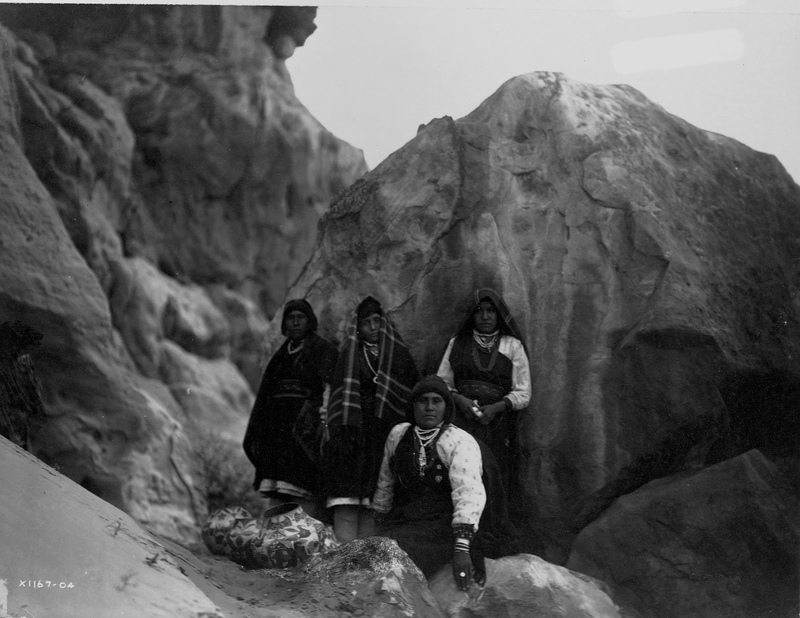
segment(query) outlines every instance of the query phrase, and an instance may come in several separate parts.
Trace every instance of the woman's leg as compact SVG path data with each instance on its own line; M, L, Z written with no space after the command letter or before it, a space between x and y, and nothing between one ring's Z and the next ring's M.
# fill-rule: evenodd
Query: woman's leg
M340 505L334 507L334 532L338 540L343 543L349 542L357 538L359 529L359 512L361 507L357 505Z
M358 527L357 538L361 539L374 535L375 527L374 515L372 510L364 507L360 507L358 517Z
M312 518L319 519L318 503L315 499L295 498L294 501L298 503L306 514Z

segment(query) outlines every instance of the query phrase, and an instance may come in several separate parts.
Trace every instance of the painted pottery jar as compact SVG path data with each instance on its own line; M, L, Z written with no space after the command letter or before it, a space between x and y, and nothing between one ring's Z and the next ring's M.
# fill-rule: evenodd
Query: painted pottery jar
M263 520L259 518L250 518L236 519L233 526L228 532L225 538L226 552L229 552L230 559L239 564L248 568L255 568L260 566L253 553L255 548L254 543L260 536L263 525Z
M314 554L330 549L338 545L330 527L311 517L297 503L287 503L265 511L263 515L263 523L260 535L252 544L252 552L255 560L262 568L289 568L306 561Z
M229 507L216 510L204 523L201 530L201 538L209 550L215 554L226 555L230 555L230 550L225 542L225 538L228 533L233 527L237 519L241 519L252 518L252 516L246 509L238 507Z

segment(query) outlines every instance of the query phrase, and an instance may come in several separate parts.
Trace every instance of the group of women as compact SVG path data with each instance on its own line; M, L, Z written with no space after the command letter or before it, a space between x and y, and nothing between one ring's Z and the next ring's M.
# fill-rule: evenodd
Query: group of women
M316 334L317 319L306 300L291 300L285 306L281 328L286 340L266 367L244 440L244 450L256 468L254 487L270 500L299 502L310 514L319 514L314 500L323 495L326 508L332 509L334 532L341 542L373 535L394 538L428 578L450 561L457 585L465 590L472 581L484 581L483 559L513 553L505 496L514 481L516 413L528 406L531 390L529 362L519 333L503 299L490 288L475 291L474 302L454 337L449 341L436 375L421 378L406 346L378 301L368 296L358 306L350 322L341 352Z

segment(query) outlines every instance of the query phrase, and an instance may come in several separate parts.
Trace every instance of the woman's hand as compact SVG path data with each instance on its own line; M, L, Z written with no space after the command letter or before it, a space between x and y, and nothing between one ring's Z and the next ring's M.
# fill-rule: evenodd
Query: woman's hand
M484 425L489 423L499 414L505 411L506 407L505 401L501 400L501 401L483 406L480 409L483 415L479 417L479 422Z
M469 553L464 551L455 551L452 564L454 580L459 590L466 591L471 583L472 579L473 568L471 558Z
M474 402L466 397L458 393L451 392L453 399L457 406L467 418L476 418L473 409L475 406Z

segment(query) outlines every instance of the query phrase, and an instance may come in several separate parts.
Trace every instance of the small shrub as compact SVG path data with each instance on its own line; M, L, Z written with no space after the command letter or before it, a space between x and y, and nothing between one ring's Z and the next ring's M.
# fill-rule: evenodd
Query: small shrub
M222 438L206 430L196 429L191 432L191 440L196 454L201 465L202 479L204 484L209 514L220 508L235 506L243 507L255 516L259 516L264 509L264 500L253 488L254 468L245 455L240 444Z

